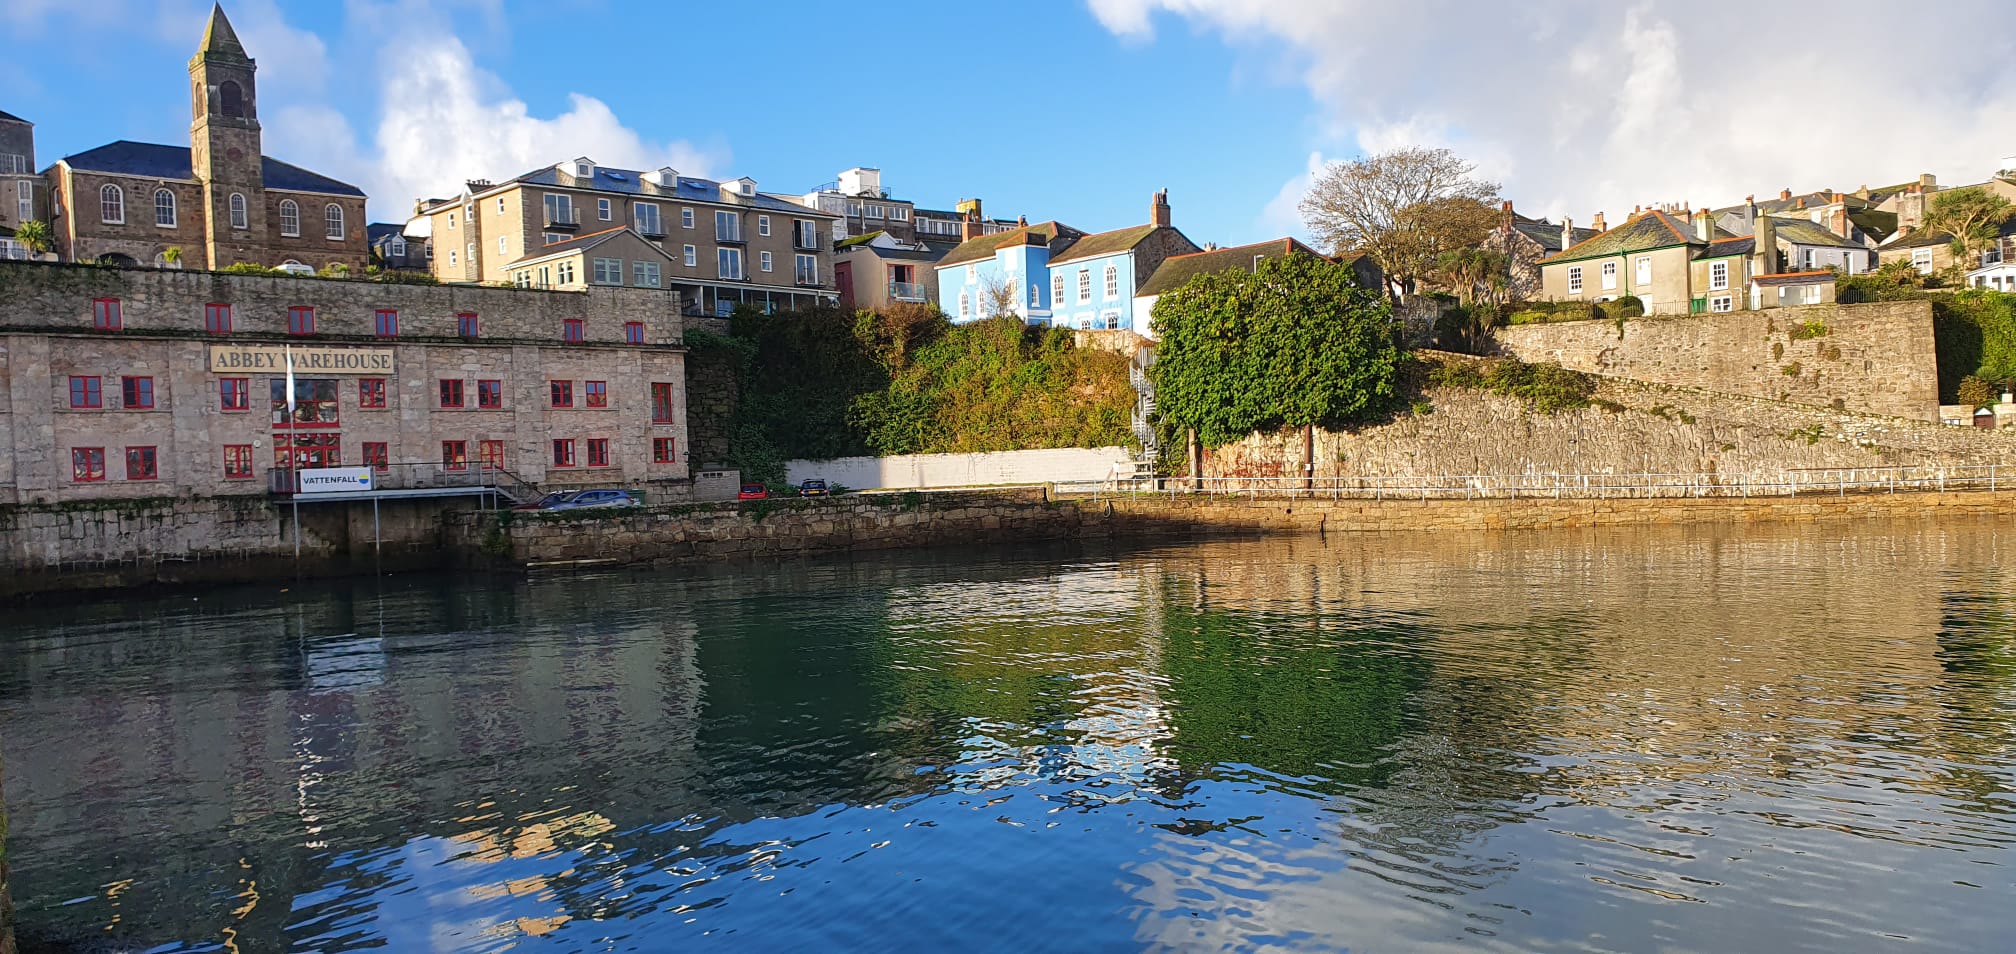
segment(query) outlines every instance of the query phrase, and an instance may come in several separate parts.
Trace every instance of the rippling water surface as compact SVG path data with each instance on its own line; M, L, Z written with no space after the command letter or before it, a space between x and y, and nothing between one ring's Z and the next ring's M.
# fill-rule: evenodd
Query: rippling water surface
M2008 950L2016 923L2016 580L2016 534L1990 523L1732 532L1339 538L1209 543L1127 553L1070 549L954 550L731 568L518 580L464 576L225 590L12 613L0 627L0 741L19 914L28 950L278 951L1031 950Z

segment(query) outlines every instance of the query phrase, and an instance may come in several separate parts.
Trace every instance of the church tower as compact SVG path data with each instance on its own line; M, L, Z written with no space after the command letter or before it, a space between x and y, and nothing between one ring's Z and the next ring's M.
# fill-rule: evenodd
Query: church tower
M192 93L191 162L194 176L202 185L205 204L205 261L192 267L222 268L241 261L272 265L259 259L267 237L260 131L256 107L255 61L248 56L219 4L214 6L200 48L189 64Z

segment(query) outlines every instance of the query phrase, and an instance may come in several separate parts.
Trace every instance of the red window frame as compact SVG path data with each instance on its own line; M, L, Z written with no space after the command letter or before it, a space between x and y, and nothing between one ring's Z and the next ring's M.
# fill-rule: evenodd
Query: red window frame
M288 323L288 334L299 336L315 334L315 308L311 306L290 306L287 311Z
M360 378L358 382L358 399L360 408L371 409L382 409L387 407L387 383L385 378Z
M608 404L608 389L606 381L583 381L583 402L585 407L594 408L606 408Z
M493 469L503 469L506 451L505 440L480 440L478 461L483 467Z
M439 384L439 406L444 409L459 409L465 407L464 381L460 379L440 379Z
M158 480L158 448L152 445L140 445L125 447L126 480L131 481Z
M673 464L677 463L675 438L667 437L653 438L653 464Z
M576 466L575 443L574 439L556 439L552 441L553 466L557 468L571 468Z
M573 385L571 381L554 380L549 383L550 399L550 406L554 408L573 408Z
M672 383L655 382L651 385L652 405L652 415L651 422L655 424L674 424L674 392Z
M609 438L592 438L586 440L587 460L587 467L610 467L610 455Z
M362 462L364 466L370 467L376 472L384 472L389 470L389 457L388 444L384 442L363 442L361 446Z
M208 303L205 307L205 328L207 333L214 334L231 334L233 324L232 305L225 303Z
M442 441L442 470L447 471L466 471L468 468L467 441Z
M118 331L123 329L123 306L121 300L116 298L99 298L93 300L93 329L101 331Z
M641 345L646 343L645 338L645 327L643 322L633 321L625 323L625 341L629 344Z
M69 380L70 407L74 409L97 409L102 407L102 382L99 376L72 375Z
M122 409L153 409L155 404L154 382L152 376L121 376L121 389Z
M491 379L484 379L477 382L477 389L478 407L482 409L499 409L503 407L502 398L501 380Z
M223 455L224 477L228 479L251 479L253 475L253 447L249 443L223 446Z
M378 337L396 337L399 333L399 327L398 312L393 309L377 309L374 316L374 334Z
M479 337L480 327L479 316L475 313L457 313L457 335L462 338L471 339Z
M249 378L241 377L226 377L219 379L219 388L220 410L224 412L250 412L250 395Z
M80 483L103 482L106 478L104 447L74 447L72 451L73 473L73 482Z
M562 338L563 342L578 343L585 340L585 323L583 319L571 319L563 319L563 334Z

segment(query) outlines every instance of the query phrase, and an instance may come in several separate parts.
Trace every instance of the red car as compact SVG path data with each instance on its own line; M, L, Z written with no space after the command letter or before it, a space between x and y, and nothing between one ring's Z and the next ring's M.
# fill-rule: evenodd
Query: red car
M743 501L768 499L769 494L765 485L758 483L745 483L740 488L737 499Z

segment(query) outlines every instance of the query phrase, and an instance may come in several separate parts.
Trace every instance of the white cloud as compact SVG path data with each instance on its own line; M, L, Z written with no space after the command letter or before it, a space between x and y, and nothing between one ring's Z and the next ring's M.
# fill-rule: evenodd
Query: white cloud
M1307 232L1300 215L1298 204L1316 177L1330 161L1319 151L1311 151L1304 171L1289 179L1266 205L1256 225L1258 232L1269 235L1291 235L1306 238Z
M1730 203L1746 195L1890 184L1932 171L1944 182L1979 181L2016 145L2016 86L2006 82L2016 36L1985 27L2005 20L1998 0L1952 0L1937 8L1938 29L1901 20L1888 0L1840 0L1818 21L1804 8L1723 0L1625 5L1605 0L1558 0L1544 4L1438 3L1393 4L1379 0L1087 0L1094 15L1113 33L1137 42L1151 39L1158 21L1174 17L1243 45L1290 55L1333 129L1355 130L1353 138L1316 144L1333 151L1376 150L1407 143L1445 145L1474 162L1532 214L1608 212L1613 223L1634 204L1667 201Z

